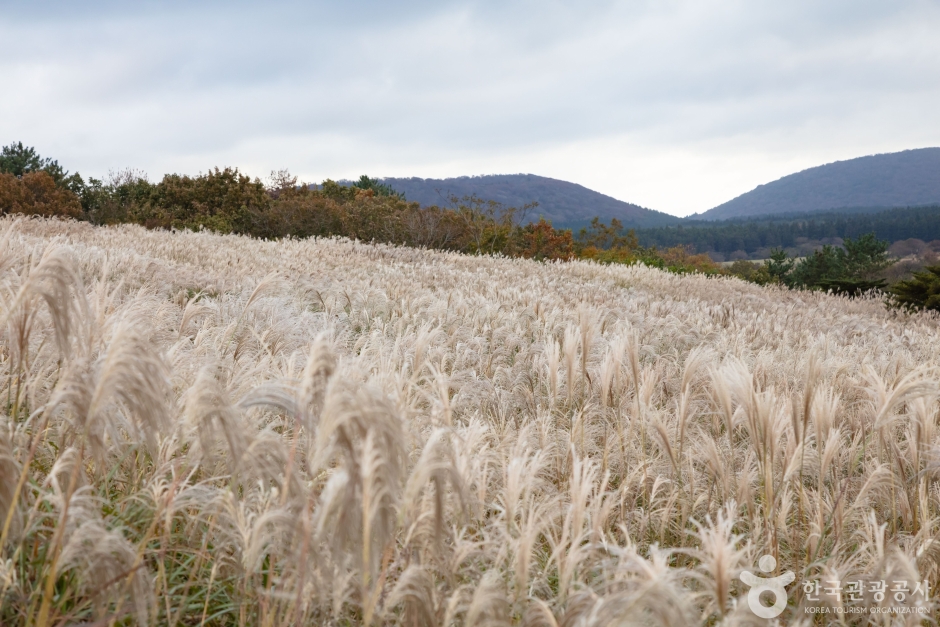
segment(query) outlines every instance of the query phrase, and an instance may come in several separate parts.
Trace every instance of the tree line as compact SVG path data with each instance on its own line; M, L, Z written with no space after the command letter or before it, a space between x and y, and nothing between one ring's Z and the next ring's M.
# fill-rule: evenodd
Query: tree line
M364 175L350 186L327 180L318 185L303 183L286 171L273 172L266 182L245 175L236 168L214 169L198 175L167 174L159 182L150 182L145 174L130 169L111 173L106 181L68 173L57 162L40 157L34 149L17 142L0 150L0 212L68 217L103 225L134 223L150 228L203 229L265 238L329 236L342 236L361 240L478 254L498 254L542 260L596 259L600 261L643 262L679 272L692 271L718 272L718 267L707 256L692 254L685 246L662 250L638 246L633 236L622 235L623 225L614 219L609 226L597 220L578 232L555 228L547 219L528 220L538 203L511 207L475 196L451 197L447 206L421 207L382 182Z
M750 254L775 248L795 249L802 244L817 242L834 239L857 238L871 232L878 238L892 242L912 238L928 241L940 238L940 205L935 206L899 208L869 213L828 212L769 218L740 219L717 222L696 221L677 226L637 229L638 241L645 246L668 247L679 245L690 246L701 252L715 252L727 255L740 251Z
M111 173L106 181L68 173L57 161L39 156L33 148L17 143L0 149L0 209L2 213L72 218L100 225L132 223L151 228L209 230L268 239L342 236L360 240L474 254L497 254L541 260L591 259L602 263L640 263L674 272L698 272L714 275L733 275L759 284L778 283L793 288L829 290L850 295L887 288L879 274L891 264L886 243L870 231L854 239L846 236L842 247L824 246L802 260L795 259L779 246L762 265L742 260L724 268L686 242L662 247L643 242L644 231L626 230L616 218L608 224L596 218L577 232L555 228L547 219L526 220L538 204L510 207L474 196L450 197L448 206L421 207L381 182L365 175L348 186L328 179L318 185L304 184L286 171L273 172L267 183L244 175L235 168L215 169L195 176L168 174L154 184L142 173L130 169ZM892 288L901 304L940 309L940 265Z

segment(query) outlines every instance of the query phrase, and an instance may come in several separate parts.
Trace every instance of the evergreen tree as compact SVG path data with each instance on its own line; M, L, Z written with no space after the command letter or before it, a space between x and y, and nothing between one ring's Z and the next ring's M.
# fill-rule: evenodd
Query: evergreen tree
M3 147L0 151L0 173L12 174L18 178L22 178L26 174L43 171L50 175L58 186L66 188L80 196L85 183L78 173L70 175L57 161L50 158L42 158L33 147L24 146L22 142L17 142Z
M830 245L826 245L816 251L794 267L791 276L793 285L810 289L819 287L822 281L838 279L843 278L844 271L843 255L838 254L842 252Z
M371 178L366 175L362 175L358 181L352 187L365 190L371 190L378 196L392 197L401 200L405 200L405 196L401 193L397 192L390 186L377 179Z
M793 259L789 258L785 251L780 248L774 248L771 252L770 257L765 263L766 270L770 277L770 281L786 285L790 285L792 281L790 275L795 263Z
M896 303L918 309L926 309L940 311L940 265L927 266L923 271L914 273L911 279L900 282L893 287Z
M875 280L877 274L892 264L888 256L888 242L876 238L874 233L867 233L854 240L847 238L843 241L844 251L839 251L842 255L843 270L845 278L866 281Z
M827 244L795 266L790 275L790 285L811 289L818 289L851 295L858 295L865 292L884 288L886 282L876 275L891 264L887 251L887 242L877 239L873 232L861 236L854 240L850 238L844 239L844 248L837 248Z

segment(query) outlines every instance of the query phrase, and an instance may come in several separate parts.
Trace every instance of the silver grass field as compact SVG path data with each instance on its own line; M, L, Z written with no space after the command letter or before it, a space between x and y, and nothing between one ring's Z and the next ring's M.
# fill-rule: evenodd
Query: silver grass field
M263 241L207 233L150 231L134 226L98 228L74 221L0 219L0 398L0 625L526 625L767 625L750 611L739 575L768 553L797 576L779 624L932 624L940 575L939 318L893 311L876 298L855 300L633 266L477 257L335 240ZM902 605L918 611L906 615L819 613L848 605L845 595L807 599L803 581L928 581L929 595L877 602L866 589L865 606Z

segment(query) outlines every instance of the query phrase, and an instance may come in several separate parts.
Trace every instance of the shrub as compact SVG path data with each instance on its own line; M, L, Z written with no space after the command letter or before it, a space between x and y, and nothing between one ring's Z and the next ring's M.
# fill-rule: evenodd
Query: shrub
M62 180L67 176L67 172L56 161L49 158L42 158L33 147L25 147L21 141L3 147L0 151L0 172L10 174L20 178L29 173L44 171L56 181Z
M366 175L362 175L352 186L362 190L371 190L377 196L391 197L400 200L405 200L404 194L397 192L390 186L376 179L371 178Z
M854 281L865 282L877 281L878 274L886 268L890 266L892 262L887 254L888 242L876 238L874 233L868 233L855 239L845 238L843 243L844 249L840 250L845 277Z
M773 282L773 278L769 272L766 264L759 264L746 260L735 260L727 269L728 273L744 280L762 285Z
M609 226L602 222L595 216L591 221L589 227L583 228L578 233L577 242L579 251L590 248L597 250L623 250L634 251L638 249L639 245L635 230L631 229L624 234L622 223L616 218L612 218Z
M789 275L793 268L795 263L793 259L789 258L785 251L779 247L771 250L770 257L765 263L765 268L772 282L785 284L789 284Z
M856 239L846 238L843 242L844 249L826 244L798 263L791 261L781 249L775 249L766 265L768 272L773 280L781 282L791 287L818 289L851 295L855 295L875 289L882 289L886 283L879 275L892 264L887 252L888 245L886 241L878 240L872 232Z
M796 264L790 275L790 284L798 287L811 288L819 287L820 281L840 278L843 274L843 265L837 249L830 245L825 245L820 249L815 251L801 262Z
M253 215L264 213L270 200L261 181L239 173L237 169L227 168L223 170L216 168L203 175L193 177L175 174L165 176L161 182L155 185L149 195L150 211L140 215L148 225L196 229L202 227L224 233L235 233L250 234Z
M81 205L77 196L72 192L57 185L51 175L43 170L28 172L20 177L7 173L0 173L0 212L31 215L69 217L78 218L82 216Z
M914 273L911 279L897 283L892 289L897 303L917 309L924 309L940 311L940 265L927 266L923 271Z
M691 247L685 246L676 246L667 249L658 255L662 260L662 267L671 271L683 273L690 272L700 272L708 274L716 274L719 270L718 265L706 254L695 254ZM651 252L652 255L657 255L657 251L654 248Z
M571 259L574 255L574 250L572 234L570 230L560 231L552 227L551 223L542 218L536 223L531 223L519 229L512 252L522 257L540 260L564 260Z
M148 223L147 219L151 212L149 200L154 187L142 172L129 169L109 172L107 183L91 177L82 190L81 198L82 206L89 221L95 224L139 223L148 226L158 226L159 224Z
M6 173L21 178L27 174L37 172L44 172L54 179L55 184L76 194L80 195L84 182L78 173L70 175L56 160L41 157L33 147L25 147L21 141L3 147L0 151L0 173Z
M337 234L342 228L341 213L342 209L339 203L318 193L314 193L304 187L298 190L281 190L276 200L270 203L266 210L253 216L252 233L257 236L267 238L289 237L302 238Z

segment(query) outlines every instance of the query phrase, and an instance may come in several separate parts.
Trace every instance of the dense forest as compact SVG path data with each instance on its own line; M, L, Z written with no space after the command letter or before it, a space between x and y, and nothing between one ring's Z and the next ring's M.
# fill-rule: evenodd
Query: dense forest
M839 244L844 238L856 238L869 232L890 243L913 238L925 241L940 240L940 205L924 207L900 208L873 212L832 212L758 218L729 220L717 222L695 221L677 226L642 229L636 231L640 245L653 247L690 246L700 253L719 253L713 257L721 261L733 258L766 259L773 248L783 248L793 256L804 256L826 244Z

